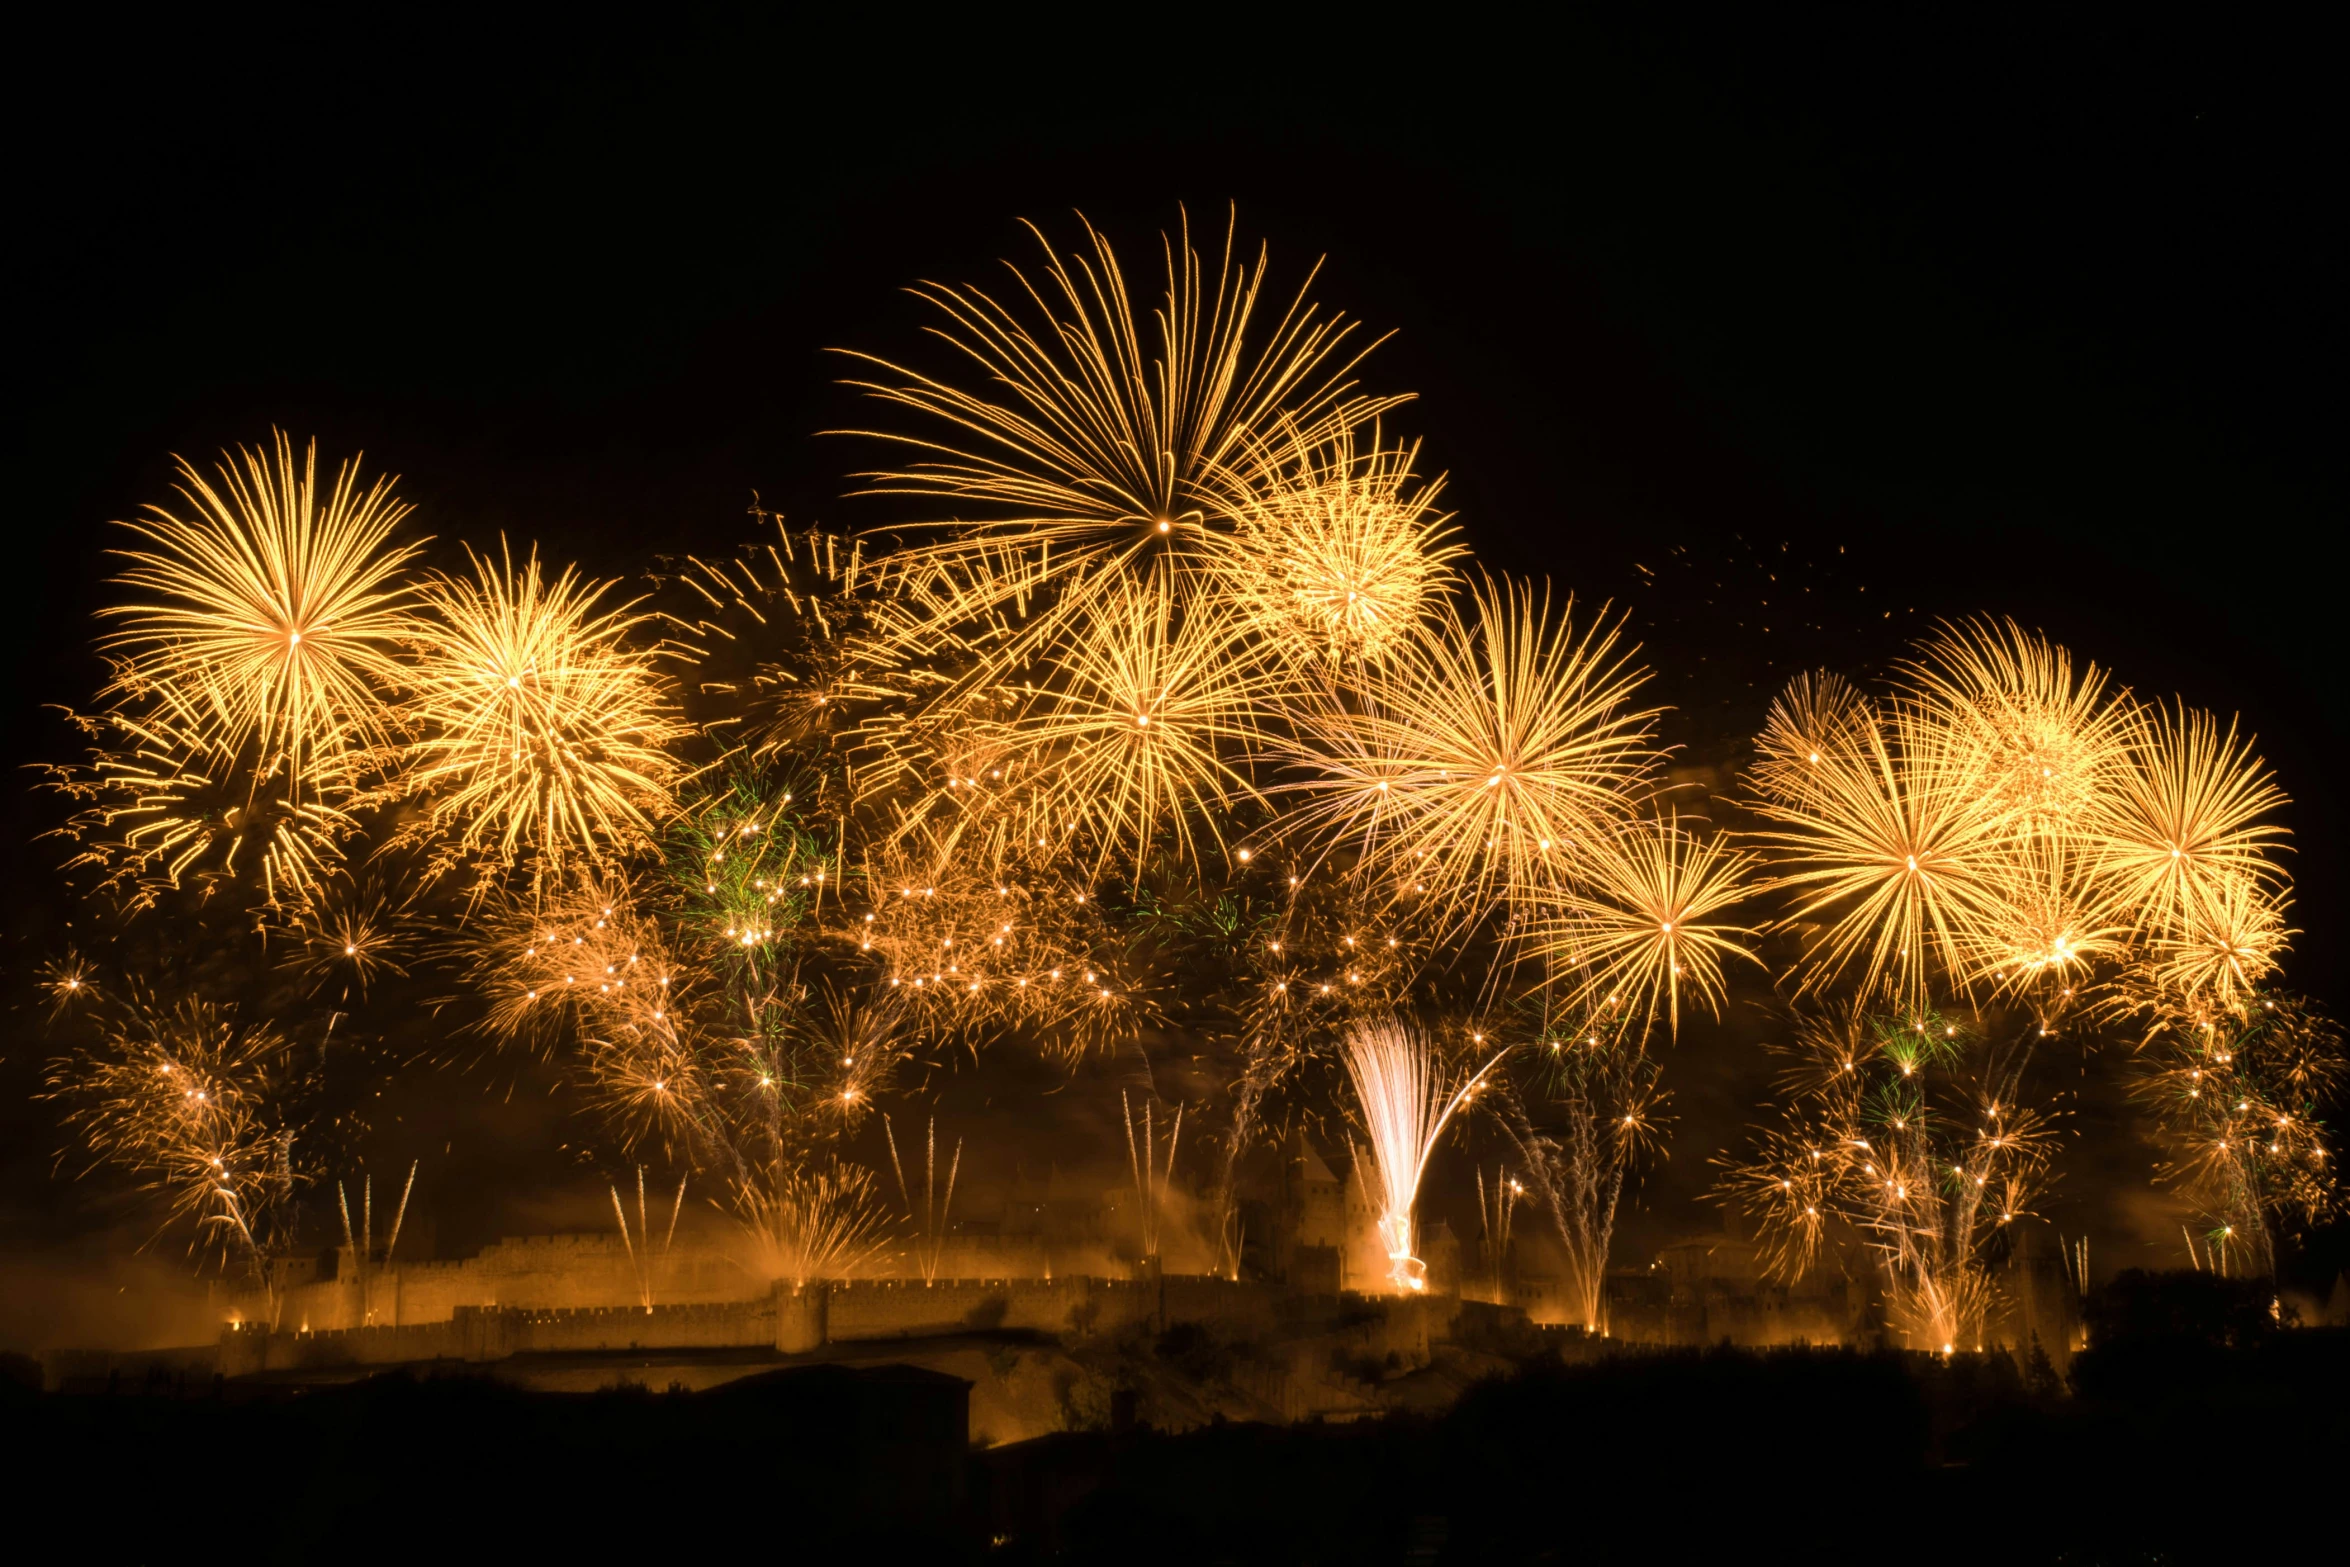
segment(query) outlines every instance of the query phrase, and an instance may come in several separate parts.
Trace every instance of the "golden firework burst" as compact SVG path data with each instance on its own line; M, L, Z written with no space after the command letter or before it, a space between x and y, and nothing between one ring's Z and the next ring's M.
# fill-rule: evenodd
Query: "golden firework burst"
M1303 742L1291 757L1304 779L1280 787L1301 801L1291 820L1295 830L1333 844L1352 842L1368 871L1399 897L1433 900L1471 922L1504 896L1528 896L1557 885L1619 818L1626 794L1653 766L1649 722L1655 712L1632 709L1631 698L1647 677L1620 646L1620 622L1575 633L1571 612L1553 617L1547 597L1522 584L1488 581L1475 588L1469 612L1449 609L1419 656L1366 680L1360 704L1326 702L1299 715Z
M1884 994L1912 1009L1923 1004L1936 964L1963 989L1973 974L1978 953L2001 947L2009 816L1976 788L1965 744L1927 713L1905 704L1858 727L1858 746L1820 754L1819 763L1806 762L1795 788L1759 801L1760 812L1778 826L1757 836L1777 862L1778 884L1799 890L1800 900L1786 923L1811 926L1802 991L1817 991L1859 964L1861 995Z
M668 581L675 589L664 617L682 635L674 649L696 672L690 694L710 702L713 726L744 747L752 765L773 764L787 752L855 725L863 709L903 694L901 687L877 678L872 658L875 573L866 560L863 543L816 530L790 531L779 517L754 506L754 514L773 528L769 536L740 550L735 558L710 561L688 556Z
M1855 757L1867 748L1866 734L1876 715L1873 706L1849 682L1831 672L1817 671L1796 675L1773 702L1757 742L1758 758L1752 771L1756 783L1773 797L1787 801L1804 800L1833 759Z
M1994 909L1966 933L1965 983L1983 980L2002 993L2034 993L2049 1010L2085 1003L2091 982L2129 954L2129 926L2114 908L2109 889L2097 875L2095 862L2066 832L2039 829L2018 834L1984 857L1998 891Z
M1177 235L1164 238L1165 294L1148 327L1139 318L1122 267L1108 239L1082 219L1088 249L1064 259L1034 225L1026 225L1046 254L1040 277L1011 266L1010 306L978 288L925 284L911 291L945 318L933 332L976 371L982 391L865 354L851 355L888 378L851 382L876 398L932 420L937 434L861 431L914 454L905 468L868 474L870 492L944 503L958 520L933 524L957 535L940 548L1008 544L1050 555L1052 572L1079 578L1190 547L1206 529L1225 527L1261 477L1276 423L1290 423L1310 442L1368 420L1402 400L1361 398L1349 379L1367 349L1342 358L1351 326L1320 314L1302 290L1262 333L1251 333L1268 268L1263 251L1252 265L1239 258L1232 226L1212 275L1191 242L1187 217Z
M1098 603L1087 637L1075 640L1050 663L1036 689L1007 697L1008 718L978 727L974 738L1010 787L981 779L975 765L965 775L971 787L951 790L970 809L1001 799L1014 844L1072 833L1091 845L1096 869L1114 857L1138 863L1161 844L1196 860L1200 833L1217 842L1234 803L1258 797L1241 763L1260 735L1260 699L1234 646L1241 630L1224 616L1179 612L1168 582L1121 582Z
M1669 812L1662 818L1638 821L1598 839L1578 862L1579 885L1537 914L1532 946L1554 975L1575 984L1564 1006L1606 1008L1612 1020L1647 1020L1662 1011L1675 1035L1683 992L1716 1016L1727 991L1721 964L1733 956L1755 961L1745 942L1755 932L1720 917L1748 894L1747 878L1756 858L1718 834L1700 838Z
M287 1039L268 1026L241 1024L232 1010L191 999L168 1004L134 991L106 1016L101 1042L50 1064L48 1094L67 1103L66 1123L78 1133L93 1162L112 1163L166 1197L175 1216L195 1224L199 1242L258 1266L265 1255L273 1212L292 1194L295 1178L289 1162L293 1134L273 1117L271 1085L292 1059Z
M1436 509L1444 480L1415 481L1416 448L1385 447L1375 430L1361 451L1352 430L1337 431L1321 448L1302 447L1293 433L1287 465L1265 465L1279 475L1242 503L1235 531L1221 539L1213 565L1224 600L1278 658L1303 655L1329 662L1383 662L1412 642L1438 597L1454 583L1453 562L1467 553L1445 514Z
M2277 972L2279 960L2294 933L2284 925L2288 900L2250 876L2206 877L2190 909L2151 940L2150 970L2158 986L2187 1001L2206 1000L2220 1011L2239 1011L2256 986Z
M241 757L256 774L282 772L297 794L316 789L329 798L349 788L360 758L386 740L385 691L401 679L399 649L414 633L413 601L402 576L418 545L393 545L392 532L408 511L381 477L362 490L357 459L342 465L330 490L319 486L315 442L298 464L290 441L281 431L271 455L245 448L224 456L213 482L179 459L181 510L150 506L146 518L125 524L143 537L143 546L119 552L133 563L117 581L145 596L102 611L124 623L101 644L121 659L110 695L144 704L159 691L201 738L205 753Z
M628 608L599 609L609 583L590 583L570 569L548 581L534 552L519 568L506 550L497 558L474 554L470 576L435 575L422 591L432 630L410 673L405 719L417 735L408 752L403 788L428 797L435 829L448 831L460 852L485 852L507 864L529 853L551 868L621 859L651 848L655 826L673 809L672 790L682 770L670 747L687 733L654 655L631 638L643 620Z
M101 884L135 909L150 907L162 893L195 880L208 892L252 869L266 904L305 902L340 859L340 843L355 826L349 813L297 788L292 774L282 766L254 770L250 753L230 750L211 728L204 713L188 710L176 688L154 688L143 708L119 707L79 723L97 741L86 766L53 769L56 787L84 803L64 829L82 845L67 867L93 867L101 873Z
M303 943L302 966L320 986L339 981L344 996L364 1000L369 986L382 975L406 976L407 970L399 960L401 943L396 914L388 899L379 891L368 897L356 893L308 910L295 929L295 938Z
M1960 763L1975 772L1986 797L2016 814L2019 828L2034 833L2071 832L2107 793L2127 761L2126 706L2106 696L2104 674L2090 663L2076 677L2069 651L2014 623L1983 621L1944 624L1906 671L1916 700L1957 737Z
M2247 883L2273 886L2282 879L2267 852L2287 835L2284 828L2261 820L2286 802L2248 737L2240 739L2232 722L2224 731L2212 715L2183 707L2152 706L2135 709L2126 728L2130 762L2092 816L2084 833L2099 855L2101 871L2143 931L2182 930L2218 910L2249 908L2254 895Z

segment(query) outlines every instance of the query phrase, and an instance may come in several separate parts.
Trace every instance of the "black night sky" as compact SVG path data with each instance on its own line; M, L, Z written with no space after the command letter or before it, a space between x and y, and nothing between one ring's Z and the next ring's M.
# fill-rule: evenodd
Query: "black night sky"
M2311 37L2014 23L1872 35L1863 21L1617 32L1461 24L1447 36L1335 13L1297 31L1248 13L1170 12L1132 40L1080 28L1028 41L893 18L859 34L785 21L654 19L613 31L383 13L324 36L306 12L141 30L115 17L21 41L9 94L15 407L5 514L18 607L6 620L8 758L27 765L67 744L44 705L88 701L109 523L168 491L169 461L285 429L392 473L442 545L512 536L617 575L668 549L731 549L754 494L797 521L863 527L887 515L845 495L858 446L816 432L860 419L828 347L909 351L922 319L902 284L988 279L1032 217L1066 240L1079 209L1140 258L1184 208L1197 229L1268 242L1284 285L1322 257L1316 297L1392 337L1369 362L1370 385L1420 396L1404 413L1484 563L1627 607L1694 758L1730 763L1778 681L1812 664L1868 675L1939 615L2013 614L2149 692L2241 714L2294 799L2295 985L2343 1006L2344 859L2333 793L2350 736L2333 537L2342 514L2340 96ZM63 1254L123 1217L55 1182L32 967L64 937L50 801L12 767L0 973L12 1008L0 1052L0 1254ZM1684 1116L1674 1156L1621 1245L1708 1223L1706 1158L1745 1123L1752 1028L1686 1038L1668 1064ZM403 1110L418 1146L513 1133L517 1186L562 1134L498 1119L472 1088ZM2127 1151L2068 1169L2066 1195L2144 1180ZM443 1243L522 1215L468 1216L445 1197Z

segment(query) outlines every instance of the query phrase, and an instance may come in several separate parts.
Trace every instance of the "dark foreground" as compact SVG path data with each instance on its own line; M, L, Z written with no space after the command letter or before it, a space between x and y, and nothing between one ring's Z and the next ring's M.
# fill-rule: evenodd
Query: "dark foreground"
M5 1396L7 1520L16 1540L47 1542L35 1559L202 1561L860 1560L1324 1563L1842 1560L2063 1564L2342 1559L2341 1477L2350 1454L2350 1334L2335 1330L2213 1337L2154 1319L2078 1358L2069 1389L1998 1356L1936 1360L1838 1351L1630 1353L1584 1366L1535 1365L1473 1389L1446 1415L1329 1425L1077 1433L967 1454L960 1381L910 1369L789 1369L699 1393L538 1394L468 1377L392 1377L302 1393L225 1384Z

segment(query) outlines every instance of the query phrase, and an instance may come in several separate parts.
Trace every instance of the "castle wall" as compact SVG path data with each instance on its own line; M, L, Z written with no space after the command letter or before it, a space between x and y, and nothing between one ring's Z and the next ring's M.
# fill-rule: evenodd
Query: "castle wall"
M711 1303L568 1307L460 1304L444 1320L270 1333L258 1324L232 1326L219 1343L218 1368L227 1375L400 1364L430 1360L496 1361L513 1355L661 1349L759 1348L799 1354L829 1343L857 1343L1001 1330L1080 1336L1154 1330L1168 1321L1273 1322L1272 1297L1262 1286L1204 1277L1120 1280L1075 1276L1049 1280L849 1281L776 1286L757 1298ZM1425 1345L1426 1329L1415 1317L1398 1342Z
M451 1318L437 1322L363 1327L303 1333L233 1329L222 1337L218 1367L225 1375L401 1364L429 1360L494 1361L517 1354L611 1351L650 1348L676 1349L773 1347L776 1337L776 1309L771 1299L713 1304L587 1309L459 1307Z
M655 1306L722 1304L763 1294L767 1286L720 1247L682 1244L653 1260L642 1279L625 1243L616 1235L559 1235L506 1239L462 1261L373 1263L362 1269L351 1247L336 1248L332 1276L322 1277L314 1262L285 1270L275 1322L281 1330L316 1333L382 1326L406 1326L450 1320L460 1308L516 1307L533 1310L642 1309L647 1281ZM267 1318L265 1302L248 1298L241 1314L256 1321Z

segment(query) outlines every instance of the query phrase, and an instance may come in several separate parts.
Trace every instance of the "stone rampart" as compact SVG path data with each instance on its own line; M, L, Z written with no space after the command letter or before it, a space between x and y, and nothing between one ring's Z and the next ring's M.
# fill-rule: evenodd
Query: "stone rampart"
M1205 1277L1118 1279L1073 1276L1039 1280L858 1280L774 1285L765 1295L731 1301L627 1306L553 1307L457 1304L443 1320L273 1332L251 1323L234 1324L221 1336L217 1364L225 1375L389 1365L436 1360L488 1362L520 1354L761 1347L802 1354L824 1346L993 1331L1022 1331L1054 1336L1114 1335L1188 1320L1270 1325L1273 1298L1263 1286ZM1402 1333L1425 1344L1416 1301L1403 1312L1414 1320Z
M451 1320L460 1308L512 1307L531 1310L642 1309L648 1292L657 1306L730 1303L763 1295L766 1286L724 1249L707 1245L680 1245L652 1259L641 1273L626 1244L616 1235L559 1235L505 1239L462 1261L360 1263L351 1247L336 1248L322 1269L307 1269L284 1289L273 1319L278 1328L312 1334L369 1327L413 1325ZM264 1321L268 1304L248 1298L241 1315Z
M221 1340L218 1365L226 1375L401 1364L442 1359L484 1363L520 1354L662 1349L772 1347L776 1341L775 1308L771 1299L652 1307L524 1308L458 1306L450 1319L439 1322L361 1327L320 1332L263 1332L254 1328L232 1328Z

